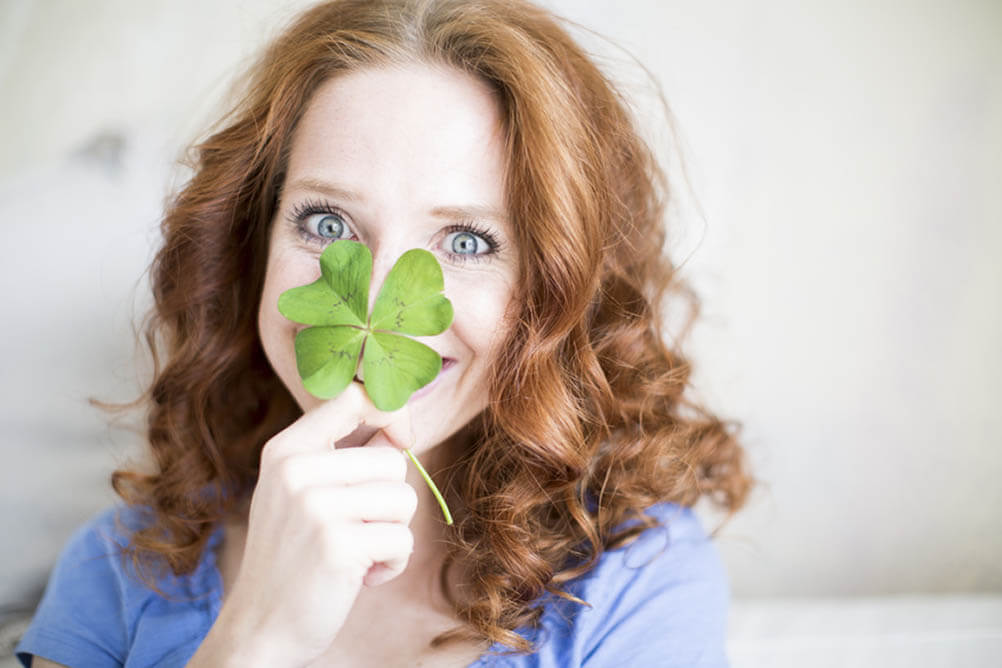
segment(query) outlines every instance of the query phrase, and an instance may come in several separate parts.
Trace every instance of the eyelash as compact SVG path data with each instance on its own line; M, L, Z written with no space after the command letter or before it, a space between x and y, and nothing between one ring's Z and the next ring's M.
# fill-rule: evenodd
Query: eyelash
M343 210L338 207L324 201L312 200L307 200L295 206L288 219L297 229L304 240L313 243L327 244L327 240L317 236L306 229L305 224L306 220L312 215L324 213L337 215L346 220L346 216Z
M311 215L320 214L334 214L346 219L346 215L342 209L326 201L310 199L296 205L288 219L295 226L302 237L308 242L326 245L327 241L317 236L306 229L305 222ZM471 261L479 262L500 251L504 247L494 234L473 221L467 221L462 223L451 225L444 230L447 235L459 232L472 234L481 238L488 247L487 252L474 254L459 254L446 251L450 258L460 262Z

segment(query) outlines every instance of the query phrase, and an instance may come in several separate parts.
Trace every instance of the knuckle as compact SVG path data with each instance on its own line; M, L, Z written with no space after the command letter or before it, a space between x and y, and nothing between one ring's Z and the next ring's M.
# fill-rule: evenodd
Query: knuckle
M276 437L267 441L262 448L260 456L260 469L273 468L277 462L281 460L281 452L282 448L280 440Z

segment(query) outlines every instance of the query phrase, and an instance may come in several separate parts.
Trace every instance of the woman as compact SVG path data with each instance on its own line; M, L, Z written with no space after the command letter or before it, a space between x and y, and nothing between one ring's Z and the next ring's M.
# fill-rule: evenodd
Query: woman
M722 665L727 589L719 559L689 508L705 493L731 513L741 506L749 486L740 447L724 423L684 399L688 365L660 336L663 297L681 290L662 248L665 182L615 90L545 10L508 0L361 0L326 2L306 12L277 39L250 70L246 91L215 133L196 147L192 178L173 200L163 220L164 242L152 269L155 309L146 334L158 367L149 393L149 436L155 471L116 471L112 484L128 505L98 517L74 537L60 559L35 619L17 651L34 665L546 665ZM293 339L301 327L277 312L278 295L318 277L317 258L326 245L341 238L363 242L373 253L372 299L394 261L408 248L427 248L439 260L456 317L448 331L422 339L444 358L441 374L397 412L379 412L356 380L337 398L321 401L305 391L296 367ZM445 526L424 484L399 451L411 447L445 491L457 523Z

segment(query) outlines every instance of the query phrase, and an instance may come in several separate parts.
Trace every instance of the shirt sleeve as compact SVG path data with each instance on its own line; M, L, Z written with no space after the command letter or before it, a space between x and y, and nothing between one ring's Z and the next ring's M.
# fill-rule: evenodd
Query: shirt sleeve
M64 548L49 578L45 592L28 629L16 648L16 656L25 667L29 666L33 655L76 668L101 668L124 665L128 632L125 620L126 604L121 573L121 546L115 539L115 512L111 508L77 530Z
M723 668L728 665L725 651L727 612L730 594L725 569L714 545L706 535L691 509L669 505L658 510L665 527L647 530L631 546L608 555L610 559L603 565L615 573L614 585L593 597L595 607L588 616L598 620L588 634L589 640L584 648L582 665L594 668L609 666L641 666Z

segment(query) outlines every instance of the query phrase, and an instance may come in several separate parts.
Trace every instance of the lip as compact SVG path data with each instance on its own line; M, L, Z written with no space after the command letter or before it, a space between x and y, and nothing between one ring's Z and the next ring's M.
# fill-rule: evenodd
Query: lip
M439 382L440 379L456 364L456 360L453 358L443 357L441 370L434 380L418 390L411 396L410 400L420 399L421 397L425 396L431 392Z

